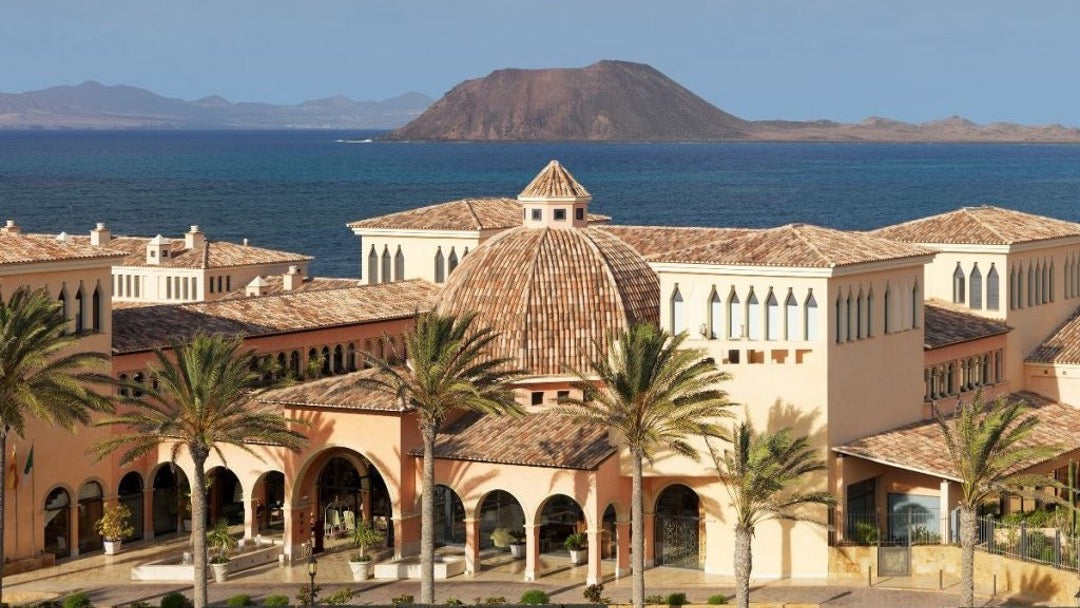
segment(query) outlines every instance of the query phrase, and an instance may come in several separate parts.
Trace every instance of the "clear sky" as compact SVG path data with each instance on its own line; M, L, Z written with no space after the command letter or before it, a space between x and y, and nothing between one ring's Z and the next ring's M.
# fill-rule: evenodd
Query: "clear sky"
M828 119L855 121L873 115L919 122L959 114L981 123L999 120L1080 125L1080 0L1046 0L519 0L0 0L0 92L18 92L93 79L109 84L132 84L172 97L194 99L216 93L233 100L292 103L341 93L355 99L382 99L413 90L437 97L462 80L482 76L502 67L578 67L606 58L647 62L721 108L745 118Z

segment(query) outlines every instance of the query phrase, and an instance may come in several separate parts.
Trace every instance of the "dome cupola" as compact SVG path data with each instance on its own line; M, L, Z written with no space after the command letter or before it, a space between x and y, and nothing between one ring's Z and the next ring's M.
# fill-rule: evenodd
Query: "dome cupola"
M556 228L573 227L582 228L588 225L588 205L592 198L590 193L556 160L552 160L529 184L517 197L523 208L523 225L532 228Z

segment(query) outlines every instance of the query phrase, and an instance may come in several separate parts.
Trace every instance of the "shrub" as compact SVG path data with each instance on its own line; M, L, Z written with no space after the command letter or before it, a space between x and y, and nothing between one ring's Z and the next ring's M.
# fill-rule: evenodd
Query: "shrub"
M238 594L227 599L226 604L231 607L249 606L253 604L251 596L247 594Z
M584 590L583 594L586 601L590 603L602 603L602 593L605 587L601 584L595 584L591 585L588 585Z
M531 589L524 592L521 597L519 603L526 605L535 605L550 604L550 597L545 591L537 589Z
M490 596L477 603L483 605L503 605L507 603L506 597L502 596Z
M390 599L392 606L397 607L414 603L414 596L409 594L404 594Z
M865 521L860 521L855 523L852 536L853 542L860 545L869 545L878 543L879 533L878 527L874 523Z
M644 598L644 604L650 604L661 605L666 603L666 599L665 596L659 595L649 595Z
M460 606L465 603L461 600L455 597L451 597L444 600L444 605L451 606Z
M706 603L710 605L723 605L728 603L728 599L726 595L720 594L716 595L709 596Z
M191 608L192 602L184 595L178 592L172 592L162 597L160 604L160 608Z
M575 551L582 550L587 544L587 536L581 532L568 535L564 541L564 547L566 550Z
M296 596L297 605L302 606L314 606L318 601L319 592L321 591L321 586L316 584L313 588L308 585L302 585L299 590Z
M323 602L325 605L345 605L355 596L357 592L350 588L346 587L338 590L327 597Z
M268 596L263 599L262 605L270 607L283 607L289 605L289 600L287 596L278 594Z
M84 592L78 592L64 598L62 602L62 608L90 608L92 604L91 603L88 595Z
M685 593L670 593L666 598L666 603L670 606L682 606L688 603L687 601L687 597Z

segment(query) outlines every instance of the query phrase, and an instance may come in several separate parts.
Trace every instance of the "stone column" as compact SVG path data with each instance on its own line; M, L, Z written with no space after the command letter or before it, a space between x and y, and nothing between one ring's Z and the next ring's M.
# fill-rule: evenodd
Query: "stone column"
M950 493L950 481L942 479L940 483L939 506L939 512L940 521L939 528L941 540L941 544L945 545L950 544L950 519L949 515Z
M526 552L526 561L524 575L524 579L526 582L538 580L539 572L539 558L540 552L539 539L540 525L525 524L524 528L525 530Z
M656 565L655 548L655 513L645 513L644 518L644 562L647 569Z
M80 535L79 518L81 505L76 500L69 509L70 535L69 541L71 545L70 553L71 557L75 557L79 555L79 545Z
M602 580L602 549L601 545L602 537L602 530L596 529L591 529L587 531L588 544L587 548L588 564L586 582L588 585L599 584Z
M472 518L467 518L464 520L465 530L465 572L468 577L479 573L481 569L480 558L480 553L479 520Z
M143 538L147 540L155 538L154 525L154 497L155 489L152 487L143 490Z
M621 521L616 523L616 555L615 578L625 577L631 573L631 564L630 557L631 553L630 532L631 530L630 521Z
M295 507L285 504L283 508L283 522L284 526L283 539L283 551L286 563L298 563L307 558L310 550L310 507Z
M258 534L259 524L257 515L258 503L258 499L244 498L244 512L245 516L244 523L244 539L253 539Z

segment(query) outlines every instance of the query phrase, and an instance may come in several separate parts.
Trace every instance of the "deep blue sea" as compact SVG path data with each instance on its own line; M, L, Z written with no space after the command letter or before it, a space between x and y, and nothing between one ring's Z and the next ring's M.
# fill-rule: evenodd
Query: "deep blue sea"
M846 229L867 229L974 204L995 204L1080 222L1080 145L741 143L636 144L587 143L337 143L338 139L359 140L379 135L372 132L297 131L279 132L72 132L0 131L0 219L13 218L27 230L86 234L96 221L106 221L116 234L180 236L191 224L199 224L211 239L250 240L254 244L316 255L313 273L325 276L356 276L359 267L358 240L345 226L348 221L462 197L490 195L515 196L550 159L560 159L594 195L593 211L611 215L616 223L764 227L799 221Z

